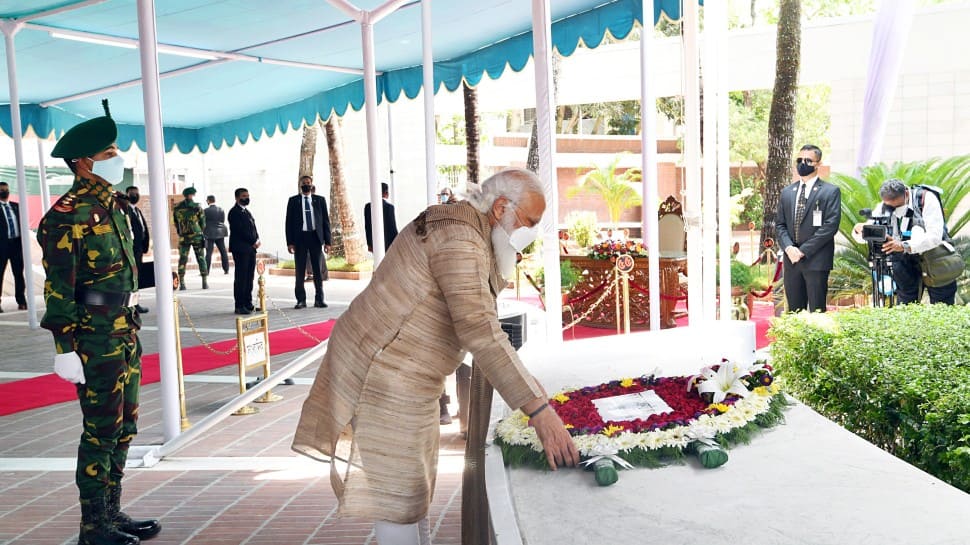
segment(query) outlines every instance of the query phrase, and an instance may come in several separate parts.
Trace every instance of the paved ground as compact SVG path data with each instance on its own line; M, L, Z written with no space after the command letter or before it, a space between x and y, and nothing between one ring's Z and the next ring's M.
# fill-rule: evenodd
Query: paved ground
M285 400L260 406L259 414L230 417L192 444L149 469L129 469L125 479L124 503L131 515L161 517L164 530L151 544L275 544L375 544L370 522L336 517L336 502L329 485L329 466L296 456L288 449L300 410L317 365L313 364L296 376L296 384L275 389ZM58 545L76 543L79 514L73 472L75 451L80 430L80 413L74 401L0 417L0 544ZM8 310L0 316L0 383L51 372L54 351L49 331L28 329L26 313ZM441 545L460 543L460 484L464 446L455 424L442 427L441 459L434 502L430 515L434 543ZM231 277L216 272L207 291L199 290L200 281L189 272L189 291L178 293L203 338L211 342L235 337ZM336 318L366 283L336 279L325 284L328 309L293 310L293 278L267 276L269 296L284 313L269 305L271 330ZM186 378L188 420L196 423L238 393L234 365ZM162 442L160 390L158 383L143 387L137 446L157 445ZM157 312L148 313L141 337L146 355L157 351ZM187 347L201 344L186 323L182 324L182 344ZM273 358L274 369L291 361L300 354L292 353ZM156 306L152 293L146 292L143 304L154 310Z

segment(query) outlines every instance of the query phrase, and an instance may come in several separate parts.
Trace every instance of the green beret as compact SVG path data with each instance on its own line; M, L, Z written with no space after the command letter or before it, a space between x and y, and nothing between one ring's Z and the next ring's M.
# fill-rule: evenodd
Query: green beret
M188 187L184 189L183 188L182 195L186 197L188 197L187 196L196 194L197 192L196 188L192 187Z
M105 116L88 120L73 127L60 138L51 153L51 157L70 159L90 157L104 150L117 140L117 126L110 116L106 99L102 103L105 110Z

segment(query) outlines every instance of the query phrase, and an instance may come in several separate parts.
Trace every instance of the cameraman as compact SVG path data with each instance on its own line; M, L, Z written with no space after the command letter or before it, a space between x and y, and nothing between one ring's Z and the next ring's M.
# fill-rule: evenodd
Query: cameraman
M933 191L923 188L919 204L914 202L914 191L897 178L884 181L879 191L882 202L873 209L872 217L889 216L889 232L882 248L892 262L892 274L896 287L897 300L900 305L919 301L922 275L919 258L919 254L942 244L946 238L944 216L939 196ZM956 280L946 285L938 287L927 287L931 303L942 303L953 305L957 288ZM855 239L861 242L862 227L861 223L854 226L853 233ZM919 205L919 215L913 212Z

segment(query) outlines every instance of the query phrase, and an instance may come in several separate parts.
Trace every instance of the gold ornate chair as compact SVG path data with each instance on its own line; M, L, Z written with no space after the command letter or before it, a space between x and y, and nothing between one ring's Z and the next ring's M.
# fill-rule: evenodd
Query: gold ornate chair
M687 294L686 261L687 239L682 204L671 195L662 202L658 214L658 230L660 257L668 266L661 265L661 286L662 290L661 309L661 314L672 318L682 316L683 312L676 314L672 311L677 299L684 298L685 304L689 304L686 298Z

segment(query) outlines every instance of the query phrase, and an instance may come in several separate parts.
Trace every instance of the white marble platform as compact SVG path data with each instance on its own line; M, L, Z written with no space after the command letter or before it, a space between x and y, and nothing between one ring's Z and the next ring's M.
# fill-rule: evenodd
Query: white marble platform
M799 403L786 413L787 424L763 432L750 444L730 448L728 464L713 470L704 469L694 460L664 468L621 471L619 481L611 487L598 487L589 471L569 469L554 472L503 468L499 448L491 445L487 452L487 485L497 545L627 544L866 545L970 545L970 496L869 444ZM693 374L721 348L727 356L744 357L752 352L754 330L737 321L722 327L714 325L565 343L560 351L536 347L524 359L550 393L562 387L588 385L623 376L637 376L650 372L662 359L664 375ZM505 410L499 400L495 410Z

